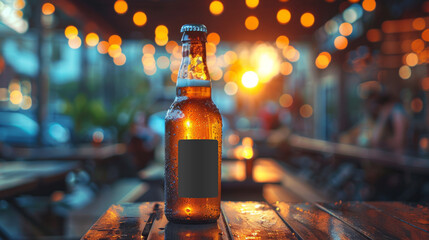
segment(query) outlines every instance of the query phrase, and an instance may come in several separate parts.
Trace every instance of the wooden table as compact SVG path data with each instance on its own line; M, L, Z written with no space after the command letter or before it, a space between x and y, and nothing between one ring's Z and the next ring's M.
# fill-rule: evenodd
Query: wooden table
M15 161L13 162L0 162L0 199L4 199L23 217L30 223L43 232L48 234L51 232L49 228L35 218L24 208L20 206L14 198L17 196L24 194L31 194L35 192L39 193L48 190L53 191L65 187L65 178L68 173L79 168L80 164L76 162L44 161L33 161L29 162L25 161ZM0 238L7 239L12 239L7 234L5 230L0 227Z
M222 202L222 215L215 224L191 225L169 223L166 219L163 212L163 202L145 202L140 204L123 204L111 206L103 216L96 222L82 239L86 240L95 239L115 240L120 239L429 239L429 210L427 206L407 204L398 202L371 202L303 203L293 204L282 202L277 202L270 205L264 202Z

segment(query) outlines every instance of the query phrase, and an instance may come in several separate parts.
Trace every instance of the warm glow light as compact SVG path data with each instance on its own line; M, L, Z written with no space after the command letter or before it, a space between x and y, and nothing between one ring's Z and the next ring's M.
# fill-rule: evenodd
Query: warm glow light
M412 51L417 52L415 53L419 53L424 50L425 46L425 44L423 40L419 39L414 39L416 40L412 41L411 46Z
M173 71L171 74L171 80L175 83L176 83L178 75L178 71L176 70L177 71Z
M245 27L249 30L255 30L257 29L259 25L259 21L257 17L253 16L250 16L246 18L245 23Z
M158 25L155 29L155 36L162 37L164 37L168 35L168 28L164 25Z
M252 138L248 137L244 137L242 140L242 145L248 147L253 147L253 145L254 143Z
M276 42L276 46L281 49L285 48L286 47L289 45L289 38L287 36L281 35L278 38L277 36Z
M164 56L159 56L157 60L157 64L160 69L167 69L169 67L170 63L170 61L168 57Z
M304 118L308 118L312 116L313 112L313 109L309 104L305 104L301 106L299 112L300 110L300 115Z
M212 1L210 4L209 8L210 12L214 15L219 15L223 12L224 8L223 3L219 1L215 0L217 1Z
M126 1L122 0L117 0L114 4L114 8L115 12L117 12L119 14L124 14L128 9L128 5Z
M231 82L227 82L224 87L224 90L227 95L235 95L237 93L238 89L238 85L234 82L230 81Z
M122 40L120 36L118 35L111 35L108 40L109 44L111 45L115 44L120 46L122 44Z
M291 63L287 62L282 62L280 66L280 73L283 75L290 75L292 72L293 71L293 67Z
M235 82L237 79L237 73L231 70L227 71L224 75L224 81L227 82Z
M100 41L98 44L97 48L98 52L102 54L106 54L108 51L109 46L110 46L108 42L106 41Z
M69 25L71 26L66 27L65 32L65 36L69 39L76 37L78 34L78 30L75 26Z
M252 8L256 8L258 6L259 2L259 0L246 0L245 2L247 6L247 7Z
M95 131L93 134L92 139L93 137L93 142L96 143L101 143L103 141L104 137L104 133L101 131Z
M418 113L422 111L423 107L423 101L419 98L414 98L411 102L411 110L416 113Z
M425 28L426 24L425 19L423 18L417 18L413 20L412 25L414 29L420 31L418 30L423 30Z
M291 14L289 10L285 9L280 9L277 13L277 21L281 24L285 24L289 22L291 18Z
M348 44L348 39L343 36L339 36L335 38L334 43L335 48L339 49L337 50L342 50L346 48Z
M42 13L45 15L50 15L54 13L55 11L55 6L51 3L44 3L42 6Z
M150 76L154 75L156 73L157 69L156 67L152 68L145 68L144 70L145 74L149 75Z
M411 76L411 70L409 66L403 65L405 66L401 66L399 70L399 75L401 78L405 80L410 78Z
M126 56L122 53L120 53L120 55L116 57L113 58L114 64L118 66L121 66L125 64L126 62Z
M173 49L173 54L172 52L173 57L178 58L176 59L180 59L182 56L182 47L179 45L175 46Z
M211 56L215 54L216 52L216 45L210 42L209 41L206 45L206 48L207 56Z
M24 96L22 100L21 107L21 109L26 110L30 109L32 105L32 100L30 96Z
M111 56L113 58L120 56L121 52L121 48L120 46L116 44L113 44L109 46L108 51L109 56Z
M149 54L154 55L156 51L155 47L151 44L148 44L144 45L144 46L142 50L143 54Z
M376 6L376 1L374 0L363 0L362 4L362 8L366 11L371 12L371 11L375 10Z
M421 84L423 90L425 91L429 91L429 77L426 77L422 79Z
M339 30L340 34L344 36L349 36L353 31L353 27L350 23L346 22L345 22L340 25Z
M377 42L381 41L381 36L382 38L381 31L377 29L372 29L368 30L366 37L367 36L368 41L373 42Z
M242 157L245 159L250 159L252 158L254 153L253 154L253 149L252 147L244 146L243 149L242 153Z
M70 38L68 42L69 46L73 49L76 49L80 47L82 43L81 38L77 36L73 38Z
M17 90L15 90L11 92L9 97L12 104L16 104L17 105L21 103L23 99L23 95L22 95L21 91Z
M99 41L99 36L95 33L88 33L85 39L86 44L89 46L93 47L97 45Z
M252 88L256 87L259 81L259 77L258 76L255 72L251 71L249 71L244 73L241 80L244 87L245 86L247 88Z
M139 11L135 13L133 17L133 21L135 25L140 27L145 25L147 21L147 17L145 13L140 11Z
M210 76L212 80L217 81L221 79L223 75L223 71L218 67L216 67L210 71Z
M14 8L18 10L22 10L25 6L26 5L26 1L24 0L15 0L14 5L13 3Z
M427 29L423 31L421 35L421 37L424 41L429 42L429 29Z
M298 61L300 57L300 54L298 50L296 50L293 46L289 46L283 49L283 56L289 60L289 61L294 62Z
M293 102L293 97L289 94L283 94L279 99L279 103L282 107L286 108L290 108L288 107L292 106Z
M422 149L426 149L429 150L428 148L429 146L429 139L425 137L426 138L421 138L419 144Z
M232 64L236 62L238 58L237 55L234 51L227 51L224 55L224 59L226 64Z
M409 66L413 67L417 65L418 63L418 55L415 53L410 53L406 55L406 58L405 63Z
M160 46L165 46L168 42L168 37L164 37L158 38L160 37L155 37L155 43Z
M171 54L176 46L178 46L178 44L174 41L170 41L166 44L165 48L167 52Z
M321 52L317 57L315 61L315 64L317 68L321 69L325 69L330 63L331 59L331 55L327 52Z
M207 41L212 43L216 45L218 45L220 41L220 37L217 33L213 32L209 34L208 33L207 40Z
M239 143L240 137L236 134L230 134L228 137L228 143L231 145L237 145Z
M313 14L308 12L306 13L304 13L301 17L300 21L301 21L302 26L307 27L311 27L314 23L315 19Z

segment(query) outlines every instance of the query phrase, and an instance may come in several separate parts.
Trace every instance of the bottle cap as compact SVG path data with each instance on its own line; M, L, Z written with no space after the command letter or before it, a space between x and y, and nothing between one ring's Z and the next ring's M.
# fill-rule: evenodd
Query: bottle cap
M201 24L186 24L182 26L180 31L181 33L183 32L194 31L199 32L203 32L207 33L207 29L205 25Z

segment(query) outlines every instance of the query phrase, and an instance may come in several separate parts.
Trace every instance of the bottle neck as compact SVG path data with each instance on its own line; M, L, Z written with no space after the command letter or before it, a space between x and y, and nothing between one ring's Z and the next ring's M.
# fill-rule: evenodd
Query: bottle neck
M206 58L206 46L205 33L199 33L193 32L189 33L185 32L182 38L182 58L181 65L179 70L176 88L176 95L191 98L211 98L211 87L210 78Z

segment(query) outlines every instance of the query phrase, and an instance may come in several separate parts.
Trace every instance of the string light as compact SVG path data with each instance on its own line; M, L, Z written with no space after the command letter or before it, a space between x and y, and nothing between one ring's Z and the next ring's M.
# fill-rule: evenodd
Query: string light
M281 24L285 24L289 22L291 18L291 14L289 10L285 9L280 9L277 13L277 21Z
M258 6L259 2L259 0L246 0L245 2L247 6L248 7L252 9L252 8L256 8Z
M209 8L210 12L214 15L219 15L223 12L224 8L223 3L219 1L216 0L211 2Z
M133 16L133 21L135 25L140 27L145 25L147 21L147 17L145 13L141 11L136 12Z
M308 12L307 12L302 15L300 21L301 19L301 22L302 26L307 27L307 28L312 26L314 23L315 19L313 14Z
M257 29L259 25L259 21L257 17L253 16L250 16L246 18L245 22L245 26L247 29L253 31L251 30L255 30Z
M126 12L128 9L128 5L126 1L122 0L117 0L114 4L114 8L115 12L119 13L117 14L122 14L126 13Z

